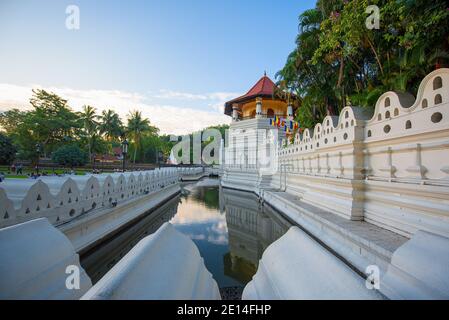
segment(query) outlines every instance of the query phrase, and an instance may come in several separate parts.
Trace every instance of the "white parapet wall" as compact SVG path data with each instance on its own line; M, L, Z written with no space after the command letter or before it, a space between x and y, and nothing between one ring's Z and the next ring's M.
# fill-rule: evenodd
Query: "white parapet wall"
M228 147L222 185L257 192L263 185L264 180L271 181L269 187L280 189L298 198L302 202L351 220L365 221L409 238L420 229L449 238L449 69L443 67L427 75L420 84L416 99L408 94L387 92L378 99L373 114L362 108L349 106L343 109L339 116L328 116L312 129L307 129L279 148L278 155L279 169L269 177L263 177L250 162L238 160L251 158L251 150L243 147L237 150ZM245 129L254 126L247 120L230 126L238 132L244 140ZM257 175L261 177L255 187L254 182Z
M340 300L357 299L383 299L383 296L373 289L368 289L363 278L352 270L340 260L311 238L297 227L291 227L285 235L270 245L263 254L262 258L259 262L258 270L251 282L248 283L243 292L242 299L248 300L291 299L297 300L322 299L336 299Z
M204 177L210 175L210 173L205 170L205 167L200 166L202 167L178 167L176 168L178 173L179 173L181 181L195 181L199 180Z
M290 164L287 176L287 191L299 195L303 201L354 220L363 220L404 235L410 237L418 230L423 230L449 237L449 69L439 69L426 76L421 83L416 100L412 95L389 92L382 95L377 102L372 116L368 117L361 108L345 107L338 118L327 117L312 130L307 129L291 143L280 151L279 158L280 164Z
M47 219L41 218L5 228L0 229L0 300L7 299L78 299L92 286L91 281L79 263L79 257L70 241L58 230L51 225Z
M165 223L157 232L143 239L116 265L81 298L87 300L95 299L100 300L139 300L146 299L150 300L167 299L204 300L221 299L219 290L216 282L206 268L198 250L192 240L179 232L169 223Z
M77 252L82 252L91 248L102 242L115 232L121 228L138 220L144 215L162 204L180 192L180 184L172 184L161 189L142 196L123 201L112 208L90 212L58 226L58 227L72 242Z
M203 167L177 167L176 169L178 173L182 176L196 176L204 173L204 171L205 171Z
M163 189L171 185L177 184L180 176L175 168L164 168L150 171L143 171L94 175L54 177L42 177L36 180L32 179L7 179L0 184L0 228L42 217L46 217L53 225L58 226L85 214L96 210L112 208L121 203L126 202Z

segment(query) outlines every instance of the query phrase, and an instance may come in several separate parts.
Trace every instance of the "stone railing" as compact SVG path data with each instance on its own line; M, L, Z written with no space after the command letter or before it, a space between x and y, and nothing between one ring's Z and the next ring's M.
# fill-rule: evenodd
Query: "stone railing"
M416 101L412 95L387 92L378 99L372 118L362 108L350 107L344 108L338 117L327 117L312 129L305 129L302 135L297 134L293 142L285 143L279 152L279 164L286 173L286 191L296 194L304 201L353 220L364 220L408 236L420 229L446 236L449 234L449 69L438 69L424 78L419 88ZM273 182L283 181L277 177Z
M221 166L217 165L212 165L214 166L209 166L205 167L204 172L208 175L218 176L221 175Z
M100 208L111 208L122 202L161 190L168 186L179 182L179 172L174 168L162 168L149 171L142 171L95 175L56 177L42 177L36 180L30 179L23 180L19 179L8 179L0 184L0 228L38 218L45 217L54 225L58 226L79 216Z
M181 176L196 176L201 174L204 172L204 168L202 167L179 167L178 166L177 171Z

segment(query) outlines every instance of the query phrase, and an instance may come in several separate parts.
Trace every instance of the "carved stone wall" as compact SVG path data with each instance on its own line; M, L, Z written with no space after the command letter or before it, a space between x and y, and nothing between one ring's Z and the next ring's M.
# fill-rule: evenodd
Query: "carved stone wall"
M57 226L89 212L102 208L111 208L122 202L158 191L170 185L178 183L179 179L178 168L162 168L149 171L143 171L94 175L58 177L42 177L36 180L8 179L0 184L0 228L43 217L47 218L53 225Z
M348 106L342 110L339 116L328 116L312 129L305 129L302 135L297 134L293 141L282 141L277 148L278 169L272 174L262 173L252 155L252 150L263 147L249 137L245 139L246 131L254 127L253 120L241 121L231 125L230 139L234 139L237 143L230 143L225 152L223 186L250 190L260 194L265 189L274 188L291 194L301 201L351 220L367 221L410 238L418 230L427 231L449 237L449 69L443 68L433 72L424 78L419 88L416 99L410 94L387 92L378 99L373 114L366 109ZM252 160L248 162L238 160L248 158Z
M354 220L364 220L407 236L421 230L449 236L449 69L439 69L429 74L421 83L416 100L411 95L388 92L382 95L377 101L373 116L369 117L363 109L352 107L344 108L339 117L327 117L313 129L306 129L302 136L297 135L293 141L279 151L279 163L286 169L287 191L298 195L304 201Z

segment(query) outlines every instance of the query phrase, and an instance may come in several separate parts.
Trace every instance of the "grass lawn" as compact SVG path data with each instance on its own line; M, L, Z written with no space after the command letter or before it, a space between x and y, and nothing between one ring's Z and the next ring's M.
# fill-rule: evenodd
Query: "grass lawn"
M26 175L19 175L11 174L7 174L6 173L5 178L12 179L25 179L30 178Z
M26 168L23 169L23 174L18 175L16 174L10 173L10 171L8 167L0 167L0 173L3 173L5 176L5 178L12 179L24 179L28 178L28 174L30 174L34 172L30 169ZM40 170L40 173L45 172L50 175L54 173L59 174L64 174L65 171L69 171L70 170L59 169L59 168L54 170L52 169L48 169ZM79 170L75 170L75 174L78 175L84 175L87 173L91 172L90 170L86 169L87 170L77 169Z

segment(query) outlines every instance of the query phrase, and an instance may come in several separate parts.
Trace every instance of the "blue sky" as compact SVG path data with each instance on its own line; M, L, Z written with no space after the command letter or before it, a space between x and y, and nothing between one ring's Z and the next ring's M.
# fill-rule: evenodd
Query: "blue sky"
M265 69L271 78L283 65L287 56L294 47L294 42L297 31L297 17L303 11L314 6L315 1L271 0L186 0L122 1L0 0L0 94L0 110L24 105L29 98L31 87L40 87L53 90L68 99L75 109L88 102L101 110L108 107L115 108L124 118L128 109L140 109L164 132L182 133L229 120L220 113L223 102L245 91L263 75ZM80 8L80 30L69 30L65 27L66 7L72 3Z

